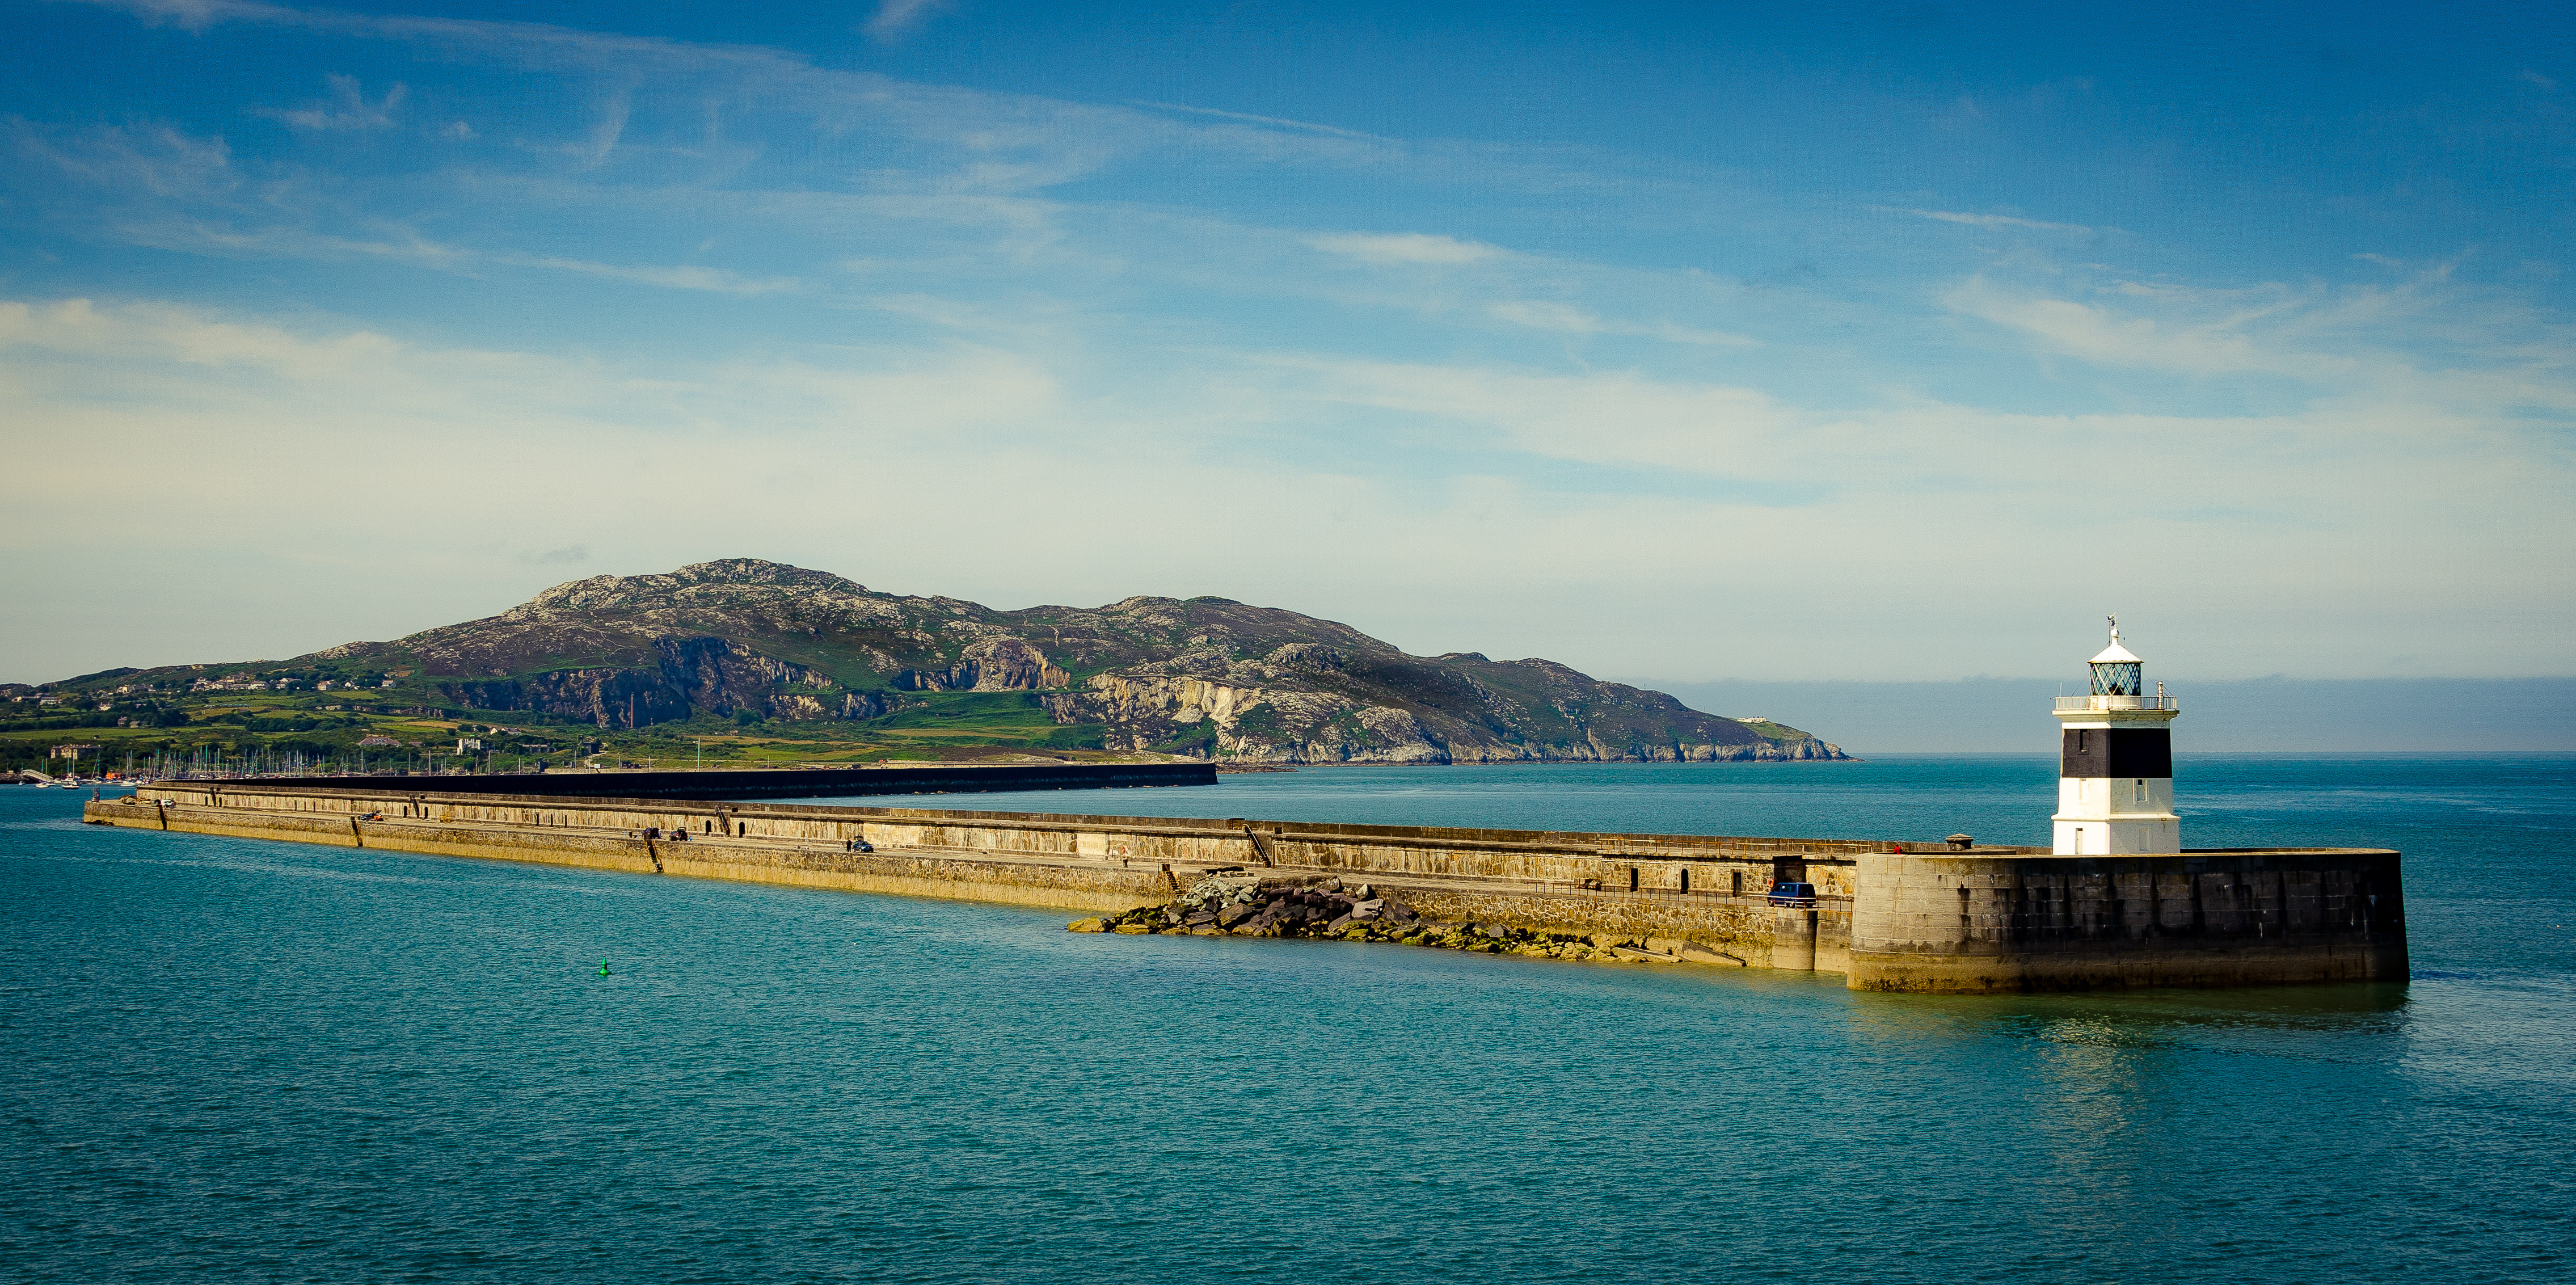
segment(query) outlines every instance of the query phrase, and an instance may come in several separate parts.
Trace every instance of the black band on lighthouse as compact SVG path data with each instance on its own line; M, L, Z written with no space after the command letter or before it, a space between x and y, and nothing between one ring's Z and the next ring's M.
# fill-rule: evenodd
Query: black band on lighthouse
M2061 776L2067 778L2171 778L2172 772L2169 728L2070 728L2062 733Z

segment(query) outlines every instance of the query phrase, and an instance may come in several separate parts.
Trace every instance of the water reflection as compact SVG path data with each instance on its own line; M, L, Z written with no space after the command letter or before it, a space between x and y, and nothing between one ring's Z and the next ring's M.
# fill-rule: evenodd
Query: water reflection
M1844 1009L1849 1039L1883 1066L1911 1076L1976 1068L1967 1085L1953 1079L1943 1105L1954 1131L1950 1145L2010 1159L1982 1177L1988 1195L2024 1209L2045 1208L2049 1243L2068 1248L2152 1244L2177 1234L2168 1218L2200 1197L2180 1175L2205 1167L2222 1170L2242 1157L2206 1150L2244 1132L2300 1130L2285 1104L2321 1090L2344 1096L2356 1085L2393 1084L2416 1002L2405 985L2361 984L2215 992L2171 991L2074 995L1936 996L1850 993ZM2000 1231L2023 1217L2001 1207L1989 1215Z
M2423 1019L2410 1024L2395 1059L2402 1072L2416 1083L2437 1090L2547 1091L2556 1096L2576 1085L2576 978L2522 970L2498 970L2483 974L2417 977L2415 1001Z
M1923 1041L1983 1043L2028 1042L2059 1048L2146 1049L2180 1047L2234 1047L2301 1056L2349 1057L2356 1051L2344 1041L2392 1039L2403 1035L2411 1002L2408 986L2388 982L2216 991L2152 991L2058 995L1934 996L1853 992L1849 1011L1854 1037L1884 1044ZM2274 1037L2298 1037L2274 1048ZM2383 1052L2392 1059L2399 1049L2392 1043Z

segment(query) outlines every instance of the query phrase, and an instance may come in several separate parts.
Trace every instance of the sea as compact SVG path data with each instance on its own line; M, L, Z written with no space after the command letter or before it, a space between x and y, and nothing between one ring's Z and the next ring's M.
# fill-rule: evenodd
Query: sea
M2414 974L2407 983L1973 999L1852 993L1833 974L1578 964L1335 942L1071 935L1069 913L80 826L82 791L0 790L0 1281L274 1282L1214 1281L2511 1282L2576 1276L2576 757L2182 756L2176 786L2190 845L2375 845L2403 849ZM929 805L1113 814L1728 834L2045 842L2055 774L2047 757L1921 757L1847 763L1331 768L1226 777L1214 788L930 797Z

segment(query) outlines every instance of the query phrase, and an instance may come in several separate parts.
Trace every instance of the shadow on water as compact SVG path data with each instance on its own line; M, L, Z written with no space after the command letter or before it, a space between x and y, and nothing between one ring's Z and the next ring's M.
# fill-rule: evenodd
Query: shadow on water
M2407 985L2396 983L2356 983L2217 991L2149 990L2116 993L1936 996L1851 992L1850 1019L1856 1036L1884 1040L2016 1040L2126 1048L2151 1048L2234 1042L2270 1035L2383 1037L2402 1033L2412 1002Z

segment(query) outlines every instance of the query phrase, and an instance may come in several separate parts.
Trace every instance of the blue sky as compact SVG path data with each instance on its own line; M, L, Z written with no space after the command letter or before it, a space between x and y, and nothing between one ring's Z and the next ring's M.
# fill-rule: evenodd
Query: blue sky
M1858 5L1816 10L905 4L767 10L690 4L296 7L175 0L161 4L7 3L0 138L0 439L13 463L0 679L34 681L110 665L290 653L494 612L558 580L755 555L1004 606L1211 593L1340 618L1418 651L1471 650L1679 680L1937 679L2066 672L2116 609L2149 659L2177 679L2568 675L2570 667L2576 62L2563 9L2070 12L2063 6Z

